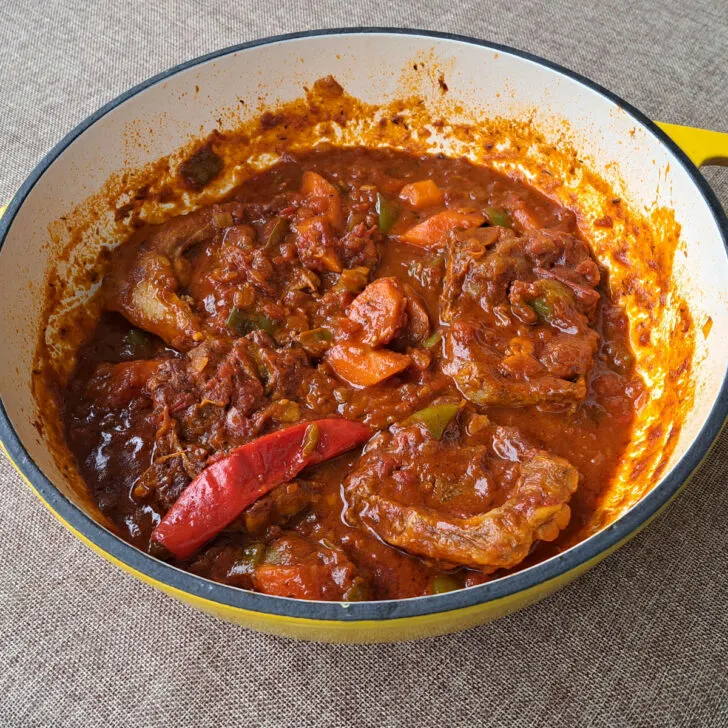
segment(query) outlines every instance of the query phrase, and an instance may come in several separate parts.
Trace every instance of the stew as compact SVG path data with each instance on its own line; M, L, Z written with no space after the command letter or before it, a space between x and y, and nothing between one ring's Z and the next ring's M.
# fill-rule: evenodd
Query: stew
M62 393L67 440L98 507L129 542L198 575L243 588L286 597L347 601L412 597L474 585L551 556L574 542L603 495L627 442L644 387L634 368L625 313L610 299L605 275L579 233L575 216L527 186L462 160L385 150L327 148L287 157L243 184L223 200L157 226L143 226L116 250L102 287L104 314L80 354L75 374ZM198 190L221 172L223 162L206 146L181 165L181 183Z

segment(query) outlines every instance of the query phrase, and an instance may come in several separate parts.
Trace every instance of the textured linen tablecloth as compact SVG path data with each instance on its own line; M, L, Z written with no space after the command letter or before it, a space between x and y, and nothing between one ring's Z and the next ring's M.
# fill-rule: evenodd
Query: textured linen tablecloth
M301 643L261 635L198 613L125 575L86 548L56 522L0 456L0 726L195 728L205 726L386 726L428 728L460 726L728 726L728 494L728 433L724 433L708 459L670 511L624 548L571 586L525 611L467 633L408 644L376 646L335 646ZM273 34L311 28L362 25L410 26L468 34L536 53L592 77L656 119L726 130L728 126L728 2L722 0L644 2L632 0L602 0L598 3L510 0L379 3L296 2L94 2L6 0L0 4L0 136L2 143L0 201L7 201L46 151L85 116L132 85L172 65L225 46ZM728 170L705 170L724 206L728 204Z

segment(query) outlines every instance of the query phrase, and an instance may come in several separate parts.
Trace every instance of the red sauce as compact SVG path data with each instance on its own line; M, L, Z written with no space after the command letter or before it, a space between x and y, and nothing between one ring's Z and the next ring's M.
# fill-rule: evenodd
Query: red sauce
M478 583L548 557L571 544L604 493L629 439L636 402L644 388L633 367L626 316L608 297L605 277L579 234L573 215L529 188L466 161L362 149L320 151L285 160L236 189L225 202L138 232L118 249L104 284L105 311L63 396L67 440L93 497L124 538L141 549L150 549L151 533L188 485L207 465L240 445L300 421L337 417L360 421L379 431L362 456L361 448L306 470L261 498L180 566L205 577L249 589L308 599L378 599L416 596ZM196 188L220 168L208 151L199 170L192 157L183 169Z

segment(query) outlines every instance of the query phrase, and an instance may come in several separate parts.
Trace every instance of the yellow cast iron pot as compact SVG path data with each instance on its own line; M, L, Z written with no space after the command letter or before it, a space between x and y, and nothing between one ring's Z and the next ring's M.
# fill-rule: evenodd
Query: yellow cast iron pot
M180 65L135 87L96 112L65 137L33 171L9 205L0 223L0 284L4 293L0 353L0 433L5 451L38 497L71 532L115 565L167 593L214 615L266 632L310 640L352 642L380 642L417 638L465 629L497 618L544 597L577 577L631 538L668 504L701 461L720 430L728 411L728 308L726 301L728 223L723 210L696 167L706 163L727 163L728 135L666 124L658 126L621 99L577 74L526 53L473 39L431 32L385 29L319 31L275 37L230 48ZM550 560L483 585L450 593L396 601L350 603L308 602L253 593L206 580L157 560L125 543L93 518L34 424L38 414L31 387L31 373L42 312L45 273L54 262L54 246L48 238L54 222L102 187L111 174L149 164L216 128L221 111L242 106L238 100L284 102L300 97L303 87L332 73L351 95L373 104L396 98L402 71L417 57L446 72L449 96L494 116L517 119L535 108L532 123L547 128L556 116L568 125L574 146L638 209L657 205L674 210L685 256L677 256L672 276L684 288L695 320L712 322L711 335L697 338L695 356L698 387L668 465L652 489L608 527ZM132 136L150 130L144 144L129 143Z

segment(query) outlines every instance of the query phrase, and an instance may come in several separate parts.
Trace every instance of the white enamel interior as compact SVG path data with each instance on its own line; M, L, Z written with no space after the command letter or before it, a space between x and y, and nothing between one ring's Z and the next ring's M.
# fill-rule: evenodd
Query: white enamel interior
M111 174L126 167L135 168L175 151L183 144L214 129L221 111L233 107L252 114L259 101L275 103L301 97L303 86L332 73L349 93L371 103L382 103L398 95L401 71L417 57L439 64L447 78L450 97L478 107L495 116L522 118L526 110L539 109L534 121L542 130L555 129L555 117L569 121L574 146L638 209L650 210L656 205L673 208L682 229L682 247L687 255L677 255L674 272L678 284L687 295L696 323L710 316L714 323L708 339L698 335L695 373L699 378L694 407L686 420L671 462L671 468L687 450L707 418L725 376L728 357L728 309L724 285L728 278L728 263L717 224L701 194L679 161L647 130L608 99L567 76L520 57L454 40L382 33L320 36L283 41L231 53L180 72L132 96L90 126L53 162L30 192L15 218L0 253L3 311L0 321L0 393L9 416L29 454L54 484L62 485L64 478L32 423L35 413L30 378L40 314L44 275L53 258L54 248L49 242L49 224L100 188ZM439 91L434 80L428 92L435 99ZM135 133L144 136L144 145L135 144Z

